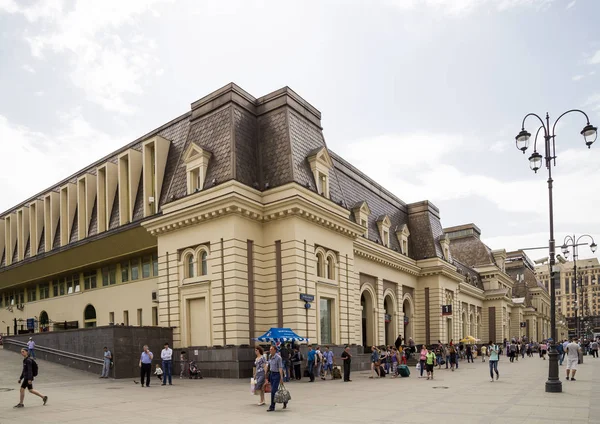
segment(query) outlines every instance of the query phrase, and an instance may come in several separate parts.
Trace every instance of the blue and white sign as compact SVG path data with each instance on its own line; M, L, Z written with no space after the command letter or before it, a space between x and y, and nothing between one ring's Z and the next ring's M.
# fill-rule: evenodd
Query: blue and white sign
M313 302L314 300L314 295L304 294L300 294L300 300L307 302Z

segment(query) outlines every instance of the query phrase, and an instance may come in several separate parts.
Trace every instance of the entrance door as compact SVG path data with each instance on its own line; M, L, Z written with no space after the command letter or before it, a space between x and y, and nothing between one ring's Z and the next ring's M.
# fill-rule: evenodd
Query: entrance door
M188 301L188 312L189 322L188 326L190 341L189 346L209 346L209 337L206 307L206 298L202 297L203 298L192 299Z

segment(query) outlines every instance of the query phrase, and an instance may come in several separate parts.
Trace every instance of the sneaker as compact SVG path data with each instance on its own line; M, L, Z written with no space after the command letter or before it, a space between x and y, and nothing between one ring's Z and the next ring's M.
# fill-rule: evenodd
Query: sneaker
M44 396L43 399L43 405L47 405L46 404L48 400L48 396Z
M16 405L15 404L14 408L23 408L24 406L24 404L20 403Z
M576 381L576 379L575 378L571 378L571 381Z
M568 381L570 379L567 375L566 380Z
M496 376L496 380L500 379L499 378L499 374L497 372Z

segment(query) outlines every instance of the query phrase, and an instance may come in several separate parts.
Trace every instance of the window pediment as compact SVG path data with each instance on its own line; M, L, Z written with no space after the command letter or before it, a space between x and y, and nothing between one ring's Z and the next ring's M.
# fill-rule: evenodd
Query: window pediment
M352 209L355 219L356 223L360 225L364 228L364 236L368 238L368 222L371 211L366 201L362 201L357 203Z
M330 155L325 147L321 147L310 152L307 158L314 176L317 192L327 198L329 198L329 170L333 168L333 162Z
M209 162L213 154L209 151L192 142L185 151L183 157L183 163L186 167L187 181L187 192L190 194L203 189Z
M390 247L389 233L391 222L387 215L381 215L377 220L377 224L382 242L383 246Z
M401 254L408 255L408 239L410 235L410 232L408 228L407 224L403 224L396 232L396 236L398 240L400 247Z

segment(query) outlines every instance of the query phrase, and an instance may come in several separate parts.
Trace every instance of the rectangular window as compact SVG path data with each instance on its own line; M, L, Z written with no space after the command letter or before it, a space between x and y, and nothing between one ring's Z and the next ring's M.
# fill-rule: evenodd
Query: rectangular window
M70 276L66 278L66 290L67 294L71 294L74 293L74 289L72 276Z
M154 326L158 326L158 307L152 307L152 325Z
M14 293L12 291L9 295L9 303L7 304L11 305L14 305L15 301Z
M44 283L39 285L39 296L40 300L46 299L50 297L49 283Z
M17 299L18 297L18 301L17 303L21 304L25 303L25 293L24 289L21 289L18 293Z
M106 265L105 267L102 267L102 285L104 286L108 286L109 284L109 269Z
M27 291L27 300L28 302L32 302L36 301L36 289L34 286L33 288L29 288Z
M116 280L117 280L116 276L117 272L117 268L116 265L112 265L110 266L109 267L109 284L112 285L116 284Z
M129 262L122 262L120 266L121 266L121 282L128 282L129 280Z
M137 280L140 278L139 275L139 258L135 258L131 260L131 280Z
M332 309L332 299L325 298L321 297L320 300L320 324L321 334L320 344L327 344L332 343L332 321L331 317Z
M114 312L109 312L109 323L110 325L114 325Z
M142 260L142 278L148 278L150 277L151 269L151 257L149 256L144 256Z
M156 277L158 276L158 255L153 253L152 258L153 272L153 276Z
M123 314L123 322L127 327L129 324L129 316L128 311L124 311Z
M98 271L94 270L93 271L89 271L84 273L84 289L87 290L93 289L97 288L97 272Z
M142 309L138 309L137 312L137 321L139 326L141 326L143 325L142 318Z
M52 282L53 296L54 297L60 296L59 295L59 284L57 280L55 280Z

